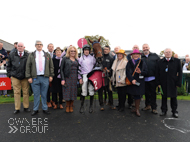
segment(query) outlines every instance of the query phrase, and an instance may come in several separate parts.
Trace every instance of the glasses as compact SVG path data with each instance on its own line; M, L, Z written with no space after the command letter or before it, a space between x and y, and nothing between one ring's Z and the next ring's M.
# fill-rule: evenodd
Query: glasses
M39 46L37 45L42 46L42 44L36 44L37 46Z
M22 46L17 46L20 47L24 47Z
M75 50L71 50L70 52L77 52Z

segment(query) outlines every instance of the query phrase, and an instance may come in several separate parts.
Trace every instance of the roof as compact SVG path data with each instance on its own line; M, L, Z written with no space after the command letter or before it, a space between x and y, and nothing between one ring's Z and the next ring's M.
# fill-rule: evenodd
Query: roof
M14 45L1 39L0 38L0 42L4 43L3 44L3 48L7 51L11 51L14 47L15 49Z

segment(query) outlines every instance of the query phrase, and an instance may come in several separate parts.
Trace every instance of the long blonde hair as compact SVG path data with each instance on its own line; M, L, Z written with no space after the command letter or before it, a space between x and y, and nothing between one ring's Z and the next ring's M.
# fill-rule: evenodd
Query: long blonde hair
M74 46L70 46L67 50L66 57L70 57L70 51L73 47L74 48L76 52L75 51L76 55L75 53L75 59L78 59L78 51L76 47Z

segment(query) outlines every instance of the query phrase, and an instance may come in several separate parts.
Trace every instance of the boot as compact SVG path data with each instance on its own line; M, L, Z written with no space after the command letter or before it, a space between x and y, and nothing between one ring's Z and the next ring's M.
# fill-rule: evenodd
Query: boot
M140 117L139 107L140 103L140 99L136 100L135 101L136 114L138 117Z
M69 111L70 101L66 101L66 111L68 114Z
M94 96L90 96L90 102L89 113L92 113L93 111L93 102Z
M53 107L52 106L50 102L47 102L48 109L49 108Z
M61 103L59 106L60 109L63 109L63 107Z
M53 101L51 101L52 106L54 107L55 106L55 102Z
M84 113L84 104L85 96L81 96L81 102L80 113Z
M56 103L53 109L57 109L57 105Z
M70 102L69 112L73 112L73 105L74 101L72 99Z

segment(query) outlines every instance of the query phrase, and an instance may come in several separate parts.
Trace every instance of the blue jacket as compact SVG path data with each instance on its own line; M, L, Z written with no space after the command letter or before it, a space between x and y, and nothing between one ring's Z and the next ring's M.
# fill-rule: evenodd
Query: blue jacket
M6 56L2 59L4 60L8 58L7 53L7 52L3 47L2 50L2 55Z

